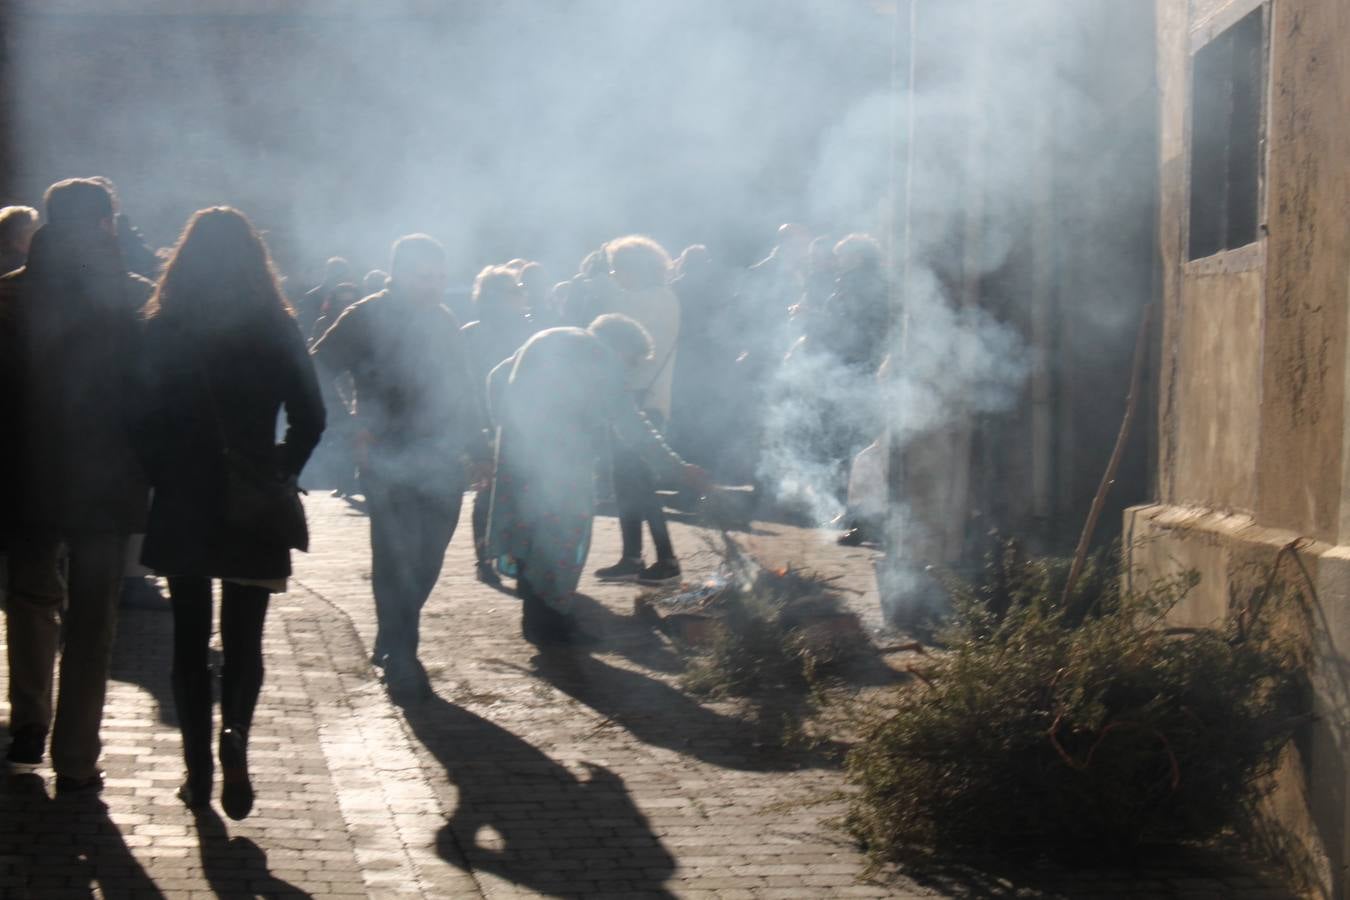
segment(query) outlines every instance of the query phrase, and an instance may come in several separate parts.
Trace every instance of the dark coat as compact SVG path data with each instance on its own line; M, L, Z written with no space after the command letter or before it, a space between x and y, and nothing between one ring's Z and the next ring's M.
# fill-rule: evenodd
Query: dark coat
M454 315L443 305L411 302L390 287L347 308L329 330L310 349L326 378L348 371L353 377L357 424L374 438L362 470L380 472L380 477L458 495L467 483L465 462L488 459L481 385L472 376L466 340Z
M0 502L7 531L29 535L128 534L141 531L146 517L147 486L135 443L146 394L140 376L143 332L140 314L152 285L124 270L114 237L100 229L46 225L36 232L27 265L0 278L0 385L4 419L14 427L3 448Z
M238 454L274 465L280 478L296 478L320 438L326 420L317 380L298 327L293 321L279 317L271 327L213 331L203 338L163 315L148 322L146 359L153 403L148 428L148 464L154 491L142 562L162 574L263 579L283 578L291 573L289 549L257 534L229 526L224 519L224 471L222 441ZM277 414L284 406L288 425L283 443L276 444Z

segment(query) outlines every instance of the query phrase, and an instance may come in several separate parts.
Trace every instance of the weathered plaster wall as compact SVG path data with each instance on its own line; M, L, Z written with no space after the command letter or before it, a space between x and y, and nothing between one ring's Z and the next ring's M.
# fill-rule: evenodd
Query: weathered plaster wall
M1350 27L1350 3L1319 0L1281 0L1273 5L1269 130L1268 197L1269 247L1265 333L1258 517L1271 526L1289 528L1333 542L1350 537L1341 533L1342 455L1344 442L1347 299L1347 276L1350 272Z
M1257 504L1256 482L1257 442L1261 410L1261 368L1253 363L1261 357L1263 278L1259 269L1245 272L1185 276L1174 320L1178 323L1176 380L1175 465L1171 502L1223 510L1254 512Z
M1160 100L1160 244L1164 297L1160 361L1158 504L1135 508L1125 515L1132 579L1145 579L1194 568L1203 580L1176 615L1186 625L1214 624L1244 599L1283 545L1298 537L1316 539L1302 552L1311 580L1302 584L1296 570L1283 573L1305 592L1306 606L1282 614L1301 634L1311 654L1313 705L1318 717L1291 749L1269 804L1280 820L1288 856L1310 877L1320 896L1344 898L1350 885L1350 486L1347 342L1350 307L1350 3L1319 0L1276 0L1271 4L1264 221L1268 233L1253 246L1204 261L1186 262L1186 234L1190 54L1195 47L1258 5L1254 0L1157 0Z

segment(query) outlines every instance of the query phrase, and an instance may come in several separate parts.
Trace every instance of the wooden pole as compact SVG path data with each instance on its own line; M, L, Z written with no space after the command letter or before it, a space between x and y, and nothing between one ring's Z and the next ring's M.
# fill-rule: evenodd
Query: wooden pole
M1080 537L1061 599L1061 604L1066 607L1084 566L1091 540L1110 488L1113 484L1126 446L1138 405L1138 397L1144 363L1147 357L1147 336L1154 304L1150 302L1144 308L1136 339L1129 391L1126 400L1126 407L1120 430L1105 472L1095 495L1083 530Z

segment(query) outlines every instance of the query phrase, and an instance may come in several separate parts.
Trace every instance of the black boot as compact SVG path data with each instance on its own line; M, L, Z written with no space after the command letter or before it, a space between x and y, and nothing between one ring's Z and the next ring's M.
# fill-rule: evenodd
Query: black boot
M212 792L214 768L211 749L212 727L212 696L210 670L204 668L199 671L173 673L173 695L180 728L186 775L185 781L177 794L189 807L198 808L208 805Z
M222 789L222 808L231 819L242 820L250 814L254 800L254 793L248 768L246 751L247 735L243 731L228 727L223 729L220 737L219 756L222 767L223 784Z

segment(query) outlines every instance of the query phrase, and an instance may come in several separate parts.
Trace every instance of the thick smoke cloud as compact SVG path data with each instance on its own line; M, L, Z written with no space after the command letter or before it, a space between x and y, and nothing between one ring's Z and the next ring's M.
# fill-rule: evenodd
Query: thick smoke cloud
M892 82L893 38L909 44L903 15L910 4L844 0L699 0L625 3L608 0L503 0L492 3L278 1L147 16L42 14L39 5L15 16L6 35L22 202L59 177L101 172L119 183L127 210L155 244L168 244L192 210L212 203L232 203L252 215L292 273L335 252L378 266L394 237L419 230L439 237L464 285L483 263L522 256L543 260L555 279L570 275L581 255L618 233L649 232L673 250L701 241L726 263L748 264L767 250L777 223L802 220L818 233L873 232L886 244L893 271L907 258L909 277L898 295L893 386L880 406L874 381L818 362L778 369L767 410L768 450L759 474L776 492L805 502L819 521L839 512L838 468L819 459L820 429L834 422L877 432L888 418L901 445L1026 401L1028 379L1048 364L1034 347L1034 282L1002 296L987 287L1021 253L1053 271L1059 235L1080 236L1110 208L1125 220L1152 196L1145 172L1110 169L1136 123L1111 116L1080 75L1091 70L1098 84L1151 85L1152 75L1092 54L1110 18L1132 14L1105 0L919 4L910 134ZM1113 340L1133 327L1135 305L1126 294L1135 262L1112 253L1110 234L1098 234L1101 276L1077 302L1092 310L1092 339ZM1088 184L1078 211L1036 225L1033 205L1049 191ZM891 189L909 184L909 246L891 246Z
M867 95L888 83L889 21L863 0L617 3L599 0L336 4L323 0L265 4L277 16L249 14L264 4L197 4L212 14L110 15L20 14L9 32L23 186L29 194L70 173L102 172L119 183L129 211L157 243L168 243L192 209L219 201L239 205L271 233L281 256L308 260L341 251L375 265L395 236L419 230L434 234L455 254L456 269L467 276L488 259L541 258L562 278L585 252L615 234L644 230L675 248L701 240L740 262L765 249L779 220L813 218L827 228L876 227L856 217L874 212L885 181L874 169L851 175L851 160L829 145Z

